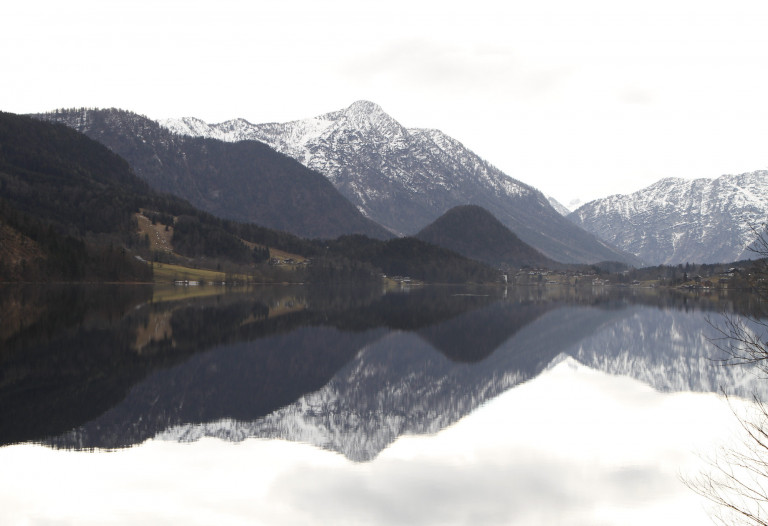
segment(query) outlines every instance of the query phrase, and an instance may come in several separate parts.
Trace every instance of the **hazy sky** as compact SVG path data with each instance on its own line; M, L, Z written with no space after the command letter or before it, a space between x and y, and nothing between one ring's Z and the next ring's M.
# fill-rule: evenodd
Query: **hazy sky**
M768 1L644 0L640 2L555 0L453 1L391 0L385 3L351 1L119 0L29 0L2 3L0 42L0 110L21 113L68 107L119 107L155 118L194 116L213 122L240 117L256 123L304 118L342 108L359 99L372 100L407 127L440 128L513 177L533 185L563 202L634 191L663 177L709 177L768 168Z

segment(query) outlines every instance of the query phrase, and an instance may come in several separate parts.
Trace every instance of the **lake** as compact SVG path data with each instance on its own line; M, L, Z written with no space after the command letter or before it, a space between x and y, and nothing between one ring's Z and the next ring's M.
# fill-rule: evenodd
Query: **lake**
M710 339L724 312L744 317L756 313L756 298L734 293L699 294L632 288L573 289L564 287L482 288L426 287L384 291L380 288L287 286L253 288L55 285L0 287L0 524L501 524L552 525L710 524L706 502L683 483L706 467L706 456L733 441L740 424L733 415L753 394L766 399L768 383L748 367L723 366Z

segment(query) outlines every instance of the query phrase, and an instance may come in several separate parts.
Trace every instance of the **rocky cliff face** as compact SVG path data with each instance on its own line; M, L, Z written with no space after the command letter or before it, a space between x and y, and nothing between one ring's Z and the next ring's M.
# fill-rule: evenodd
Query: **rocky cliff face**
M644 189L629 195L616 195L590 202L568 216L573 222L609 243L635 255L647 264L676 264L688 262L706 263L727 262L753 257L748 247L756 238L754 228L759 228L768 218L768 170L736 175L725 175L714 180L706 179L688 180L672 178L664 179Z
M375 104L367 101L358 101L345 109L307 119L285 123L252 124L240 119L217 124L207 124L197 119L188 118L162 121L163 125L178 134L209 137L227 141L259 140L324 175L368 217L398 234L414 234L454 206L472 204L483 206L524 241L553 259L564 262L594 262L608 260L628 261L633 259L602 242L565 219L553 209L544 195L533 187L507 176L454 139L437 130L405 128Z

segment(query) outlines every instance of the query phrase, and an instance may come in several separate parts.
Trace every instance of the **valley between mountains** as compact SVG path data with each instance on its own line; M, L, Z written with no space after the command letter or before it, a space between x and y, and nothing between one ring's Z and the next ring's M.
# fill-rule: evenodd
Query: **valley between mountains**
M407 276L426 282L496 282L502 273L522 268L575 269L588 265L614 270L655 265L727 263L757 257L752 249L768 217L768 171L695 180L666 179L633 194L596 200L570 212L532 186L507 175L440 130L404 127L375 103L360 100L343 109L292 122L255 124L239 119L211 125L192 117L159 121L119 109L71 109L30 116L0 114L0 238L3 242L0 281L74 280L147 280L146 266L153 262L211 269L260 281L317 281L347 279L373 279L381 274Z
M193 118L163 120L160 124L177 133L234 142L249 139L259 140L327 176L337 188L366 214L395 231L411 234L452 206L470 204L482 206L523 240L551 258L563 262L607 260L616 260L638 265L729 262L755 257L750 249L761 226L768 220L768 170L692 181L669 178L630 195L615 195L587 203L573 213L549 197L546 201L552 208L621 254L609 254L552 217L550 208L542 205L543 196L535 189L506 175L453 139L438 130L404 128L373 102L360 101L343 110L289 123L250 124L242 118L213 125ZM577 254L564 247L555 248L540 237L555 239L570 237L589 254Z
M260 140L323 175L366 216L398 235L413 235L453 207L461 205L477 205L486 209L523 241L550 258L567 263L594 263L600 261L636 262L632 256L619 251L566 220L552 208L545 196L535 188L505 174L462 145L459 141L433 129L407 129L377 105L368 101L358 101L344 109L299 121L255 125L241 119L210 125L196 119L165 120L160 124L179 134L207 137L232 142L247 140Z

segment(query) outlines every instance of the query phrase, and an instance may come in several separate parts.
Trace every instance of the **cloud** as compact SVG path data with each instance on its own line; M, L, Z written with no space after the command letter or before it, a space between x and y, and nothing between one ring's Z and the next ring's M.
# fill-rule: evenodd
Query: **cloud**
M269 500L293 510L301 510L317 524L408 524L415 525L438 524L594 524L594 510L607 507L641 508L680 492L678 483L661 470L648 466L632 466L622 469L591 469L584 460L556 458L533 449L519 449L494 452L469 464L456 464L419 460L391 460L375 463L362 469L336 470L305 466L284 474L273 484Z
M619 91L618 96L620 100L628 104L646 105L654 101L655 95L653 91L635 87L629 87Z
M339 66L340 73L352 81L373 85L381 83L398 86L402 91L415 90L434 93L438 96L465 94L470 97L489 92L526 99L539 96L553 89L570 75L566 68L538 66L522 59L512 49L502 46L481 45L465 45L414 38L402 41L389 42L371 51L354 57Z

